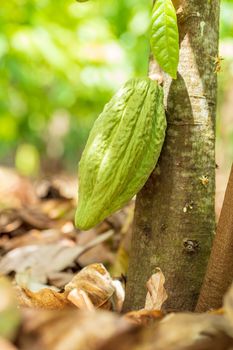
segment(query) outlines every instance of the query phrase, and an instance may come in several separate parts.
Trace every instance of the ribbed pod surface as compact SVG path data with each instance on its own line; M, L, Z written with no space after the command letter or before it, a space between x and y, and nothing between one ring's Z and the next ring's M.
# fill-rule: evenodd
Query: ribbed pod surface
M166 126L166 121L163 103L163 90L156 82L152 81L148 78L139 78L128 81L113 97L106 105L103 111L95 122L90 134L79 164L79 184L78 205L75 220L76 226L82 229L88 229L96 225L109 215L119 209L125 204L142 188L156 164L164 141Z

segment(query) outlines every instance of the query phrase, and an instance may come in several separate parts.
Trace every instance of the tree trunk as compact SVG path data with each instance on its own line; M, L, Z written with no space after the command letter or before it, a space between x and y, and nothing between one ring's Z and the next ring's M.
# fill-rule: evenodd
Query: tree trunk
M172 80L166 75L164 79L165 103L168 125L164 146L157 166L144 187L137 196L134 221L134 227L124 309L126 311L144 307L146 291L146 282L156 268L160 267L165 275L166 281L165 286L169 297L165 306L167 310L193 310L196 304L206 267L215 228L215 212L214 207L215 185L215 123L217 80L215 70L215 58L218 53L219 0L183 0L182 4L177 4L180 39L180 53L179 72L177 80ZM154 61L150 60L150 71L154 69Z
M221 307L223 297L233 280L233 165L232 167L230 177L226 191L222 209L213 246L208 264L207 272L204 281L196 309L197 312L206 311L213 308L215 309Z

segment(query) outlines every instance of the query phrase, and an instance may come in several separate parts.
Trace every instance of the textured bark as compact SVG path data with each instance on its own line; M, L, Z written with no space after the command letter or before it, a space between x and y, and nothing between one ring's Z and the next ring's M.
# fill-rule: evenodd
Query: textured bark
M134 228L124 310L138 309L144 306L146 291L145 284L157 266L161 268L166 278L166 287L169 297L165 306L169 310L193 310L196 304L206 267L215 228L214 196L215 192L215 129L216 95L217 87L214 58L218 53L219 0L184 0L181 4L176 1L178 5L178 11L180 39L180 60L177 80L172 80L166 76L164 80L165 100L168 124L166 139L158 165L142 190L137 196L134 223ZM153 76L154 63L151 59L150 66L151 76Z
M214 308L218 308L222 306L222 301L223 297L233 280L233 165L232 167L230 177L226 191L223 205L220 216L216 234L211 253L206 274L196 309L199 312L208 310Z

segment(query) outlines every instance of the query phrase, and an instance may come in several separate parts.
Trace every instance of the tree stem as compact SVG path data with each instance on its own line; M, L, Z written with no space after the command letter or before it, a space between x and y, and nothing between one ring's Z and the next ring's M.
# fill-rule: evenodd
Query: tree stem
M230 177L226 191L222 209L211 253L206 274L196 309L199 312L208 310L214 308L218 308L222 306L222 299L233 280L233 165L232 167Z
M140 308L144 306L146 292L146 281L156 270L159 266L165 275L166 281L165 285L169 296L165 306L170 310L193 310L196 304L206 267L215 228L215 212L214 207L215 185L215 121L217 82L213 57L217 56L218 46L219 0L206 1L188 0L183 0L179 13L180 54L179 71L177 80L171 80L168 76L164 76L165 105L167 113L168 128L163 149L157 166L144 187L137 196L136 203L131 253L126 290L125 311ZM151 59L149 72L153 75L153 59Z

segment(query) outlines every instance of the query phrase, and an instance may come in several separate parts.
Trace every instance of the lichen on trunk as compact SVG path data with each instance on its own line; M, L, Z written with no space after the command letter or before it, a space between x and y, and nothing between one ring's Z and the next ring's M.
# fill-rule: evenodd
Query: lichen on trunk
M215 58L218 53L219 0L205 1L185 0L177 4L180 39L180 60L177 80L171 80L168 76L164 77L165 104L168 124L167 133L163 149L157 166L144 187L137 196L134 223L134 227L124 310L138 309L144 306L146 291L146 281L159 266L165 275L166 281L165 285L169 297L165 307L170 310L194 310L207 264L215 228L215 210L214 206L215 184L215 123L217 80L215 70ZM155 63L150 60L151 71Z

